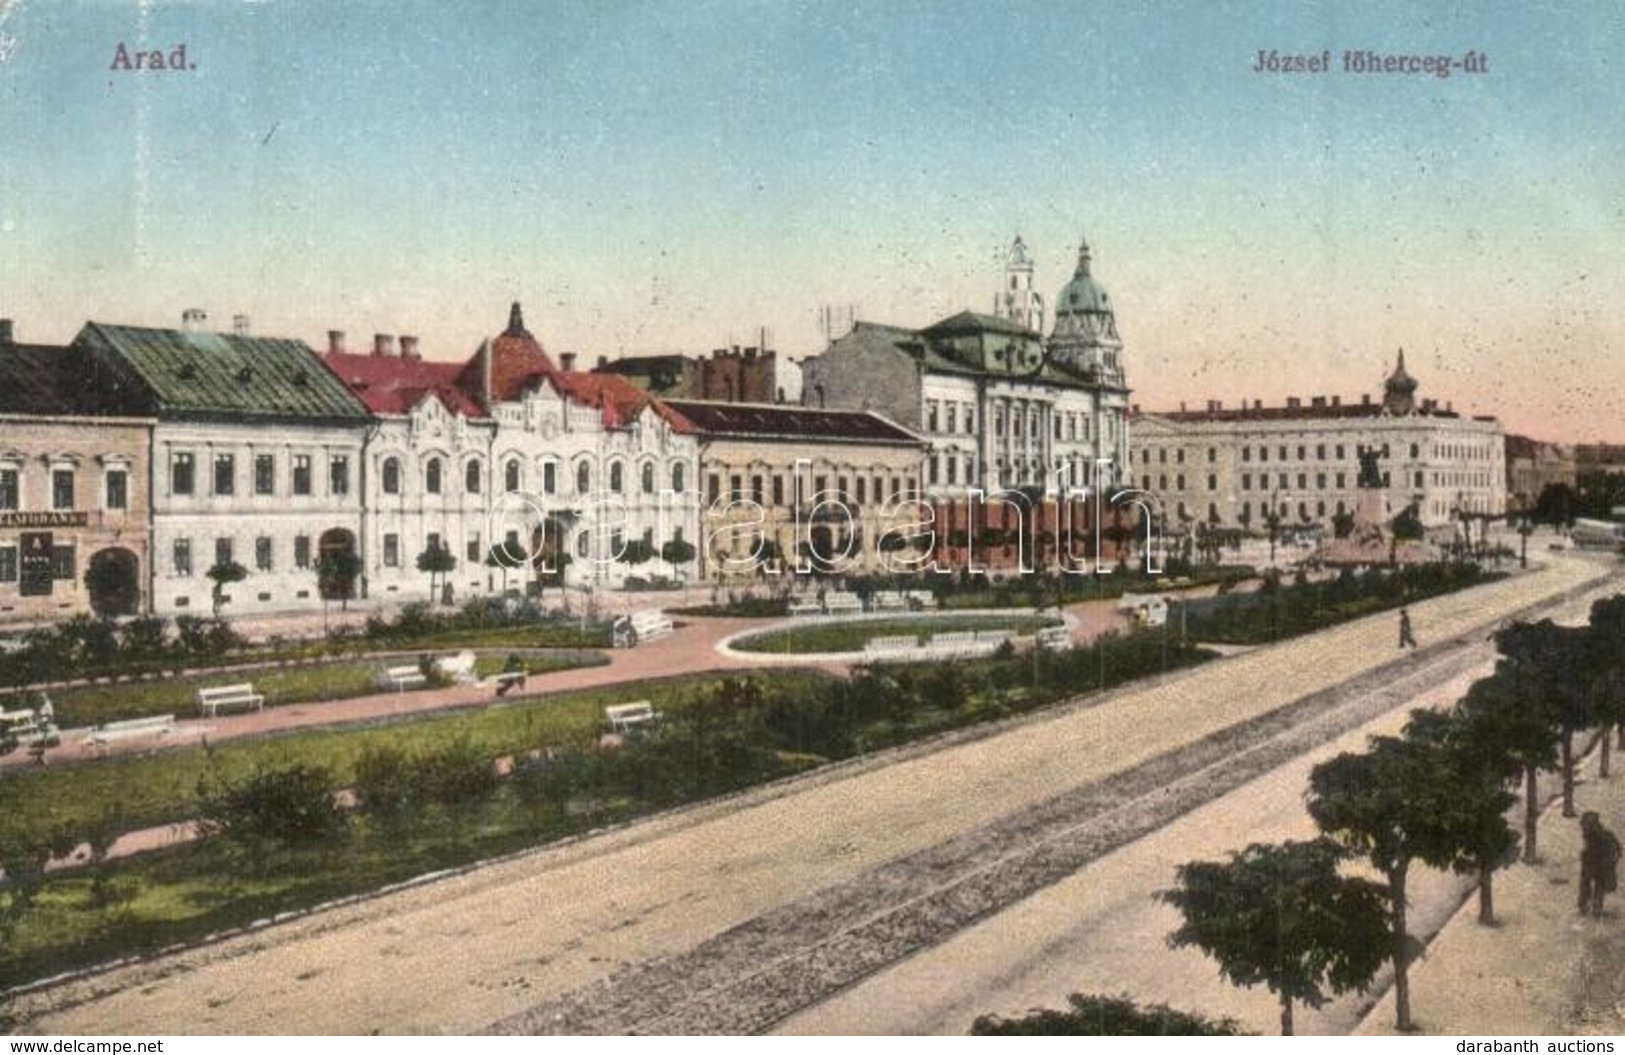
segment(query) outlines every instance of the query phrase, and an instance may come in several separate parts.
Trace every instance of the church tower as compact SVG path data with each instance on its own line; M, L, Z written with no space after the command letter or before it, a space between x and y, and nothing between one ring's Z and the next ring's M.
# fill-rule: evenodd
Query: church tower
M1042 333L1045 321L1044 298L1033 287L1034 264L1030 254L1021 237L1017 234L1010 249L1006 264L1004 286L995 296L994 313L999 316L1036 333Z
M1050 338L1051 356L1077 373L1093 377L1105 387L1126 388L1121 355L1123 345L1116 327L1114 308L1106 291L1092 275L1092 254L1086 240L1081 240L1075 275L1062 290L1056 306L1054 328Z

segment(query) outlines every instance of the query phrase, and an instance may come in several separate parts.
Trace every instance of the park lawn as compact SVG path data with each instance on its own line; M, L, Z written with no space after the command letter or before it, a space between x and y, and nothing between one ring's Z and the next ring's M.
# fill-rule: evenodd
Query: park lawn
M72 686L50 691L58 726L65 728L87 727L126 719L165 714L188 715L195 714L197 689L251 682L268 707L348 698L379 692L378 673L388 666L415 664L415 658L404 656L380 656L372 658L283 667L271 666L215 672L167 680L103 685ZM534 674L606 663L608 659L596 653L566 652L541 656L525 656L528 671ZM497 657L494 669L501 669L504 657Z
M59 829L80 830L116 808L121 814L121 828L131 830L188 820L194 816L198 781L211 773L234 779L257 767L300 763L328 768L339 788L352 781L355 761L368 746L395 747L409 752L438 747L462 736L493 758L542 747L590 741L601 728L603 706L647 698L659 711L678 713L695 690L715 683L715 675L692 675L545 697L520 697L479 710L400 719L378 724L302 731L81 763L11 771L0 778L0 798L21 808L0 810L0 846ZM821 675L797 671L771 671L752 675L772 691L789 691Z
M1019 635L1031 635L1039 629L1057 624L1059 620L1053 616L983 614L928 617L900 617L895 619L831 622L809 622L734 641L732 647L744 652L801 654L818 653L859 652L870 639L878 637L913 635L918 638L941 633L981 630L1007 630Z

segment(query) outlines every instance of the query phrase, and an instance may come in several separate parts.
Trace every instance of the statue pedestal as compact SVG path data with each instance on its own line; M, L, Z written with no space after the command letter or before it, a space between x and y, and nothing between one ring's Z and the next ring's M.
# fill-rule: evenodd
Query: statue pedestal
M1353 515L1353 528L1347 537L1333 540L1324 546L1321 555L1322 562L1329 565L1364 565L1398 563L1420 563L1426 558L1423 544L1415 541L1394 542L1390 537L1383 492L1375 488L1361 489Z

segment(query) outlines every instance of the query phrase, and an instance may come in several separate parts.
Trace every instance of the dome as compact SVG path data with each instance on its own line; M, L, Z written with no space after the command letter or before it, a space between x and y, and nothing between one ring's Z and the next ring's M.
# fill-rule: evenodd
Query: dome
M1063 288L1055 305L1055 312L1057 316L1075 313L1110 313L1114 310L1105 289L1090 273L1091 256L1087 241L1080 243L1078 266L1073 277Z

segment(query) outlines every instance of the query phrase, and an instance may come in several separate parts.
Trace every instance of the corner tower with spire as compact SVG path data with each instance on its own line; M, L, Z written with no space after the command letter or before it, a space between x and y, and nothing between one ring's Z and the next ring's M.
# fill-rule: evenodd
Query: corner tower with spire
M1008 253L1003 288L995 295L994 314L1036 333L1042 333L1045 320L1044 298L1033 287L1034 262L1019 233L1015 238Z
M1075 371L1093 375L1103 386L1125 388L1125 380L1121 355L1123 345L1118 333L1113 305L1106 290L1092 275L1092 254L1086 239L1080 239L1078 260L1073 277L1062 290L1055 306L1055 323L1050 339L1050 355Z

